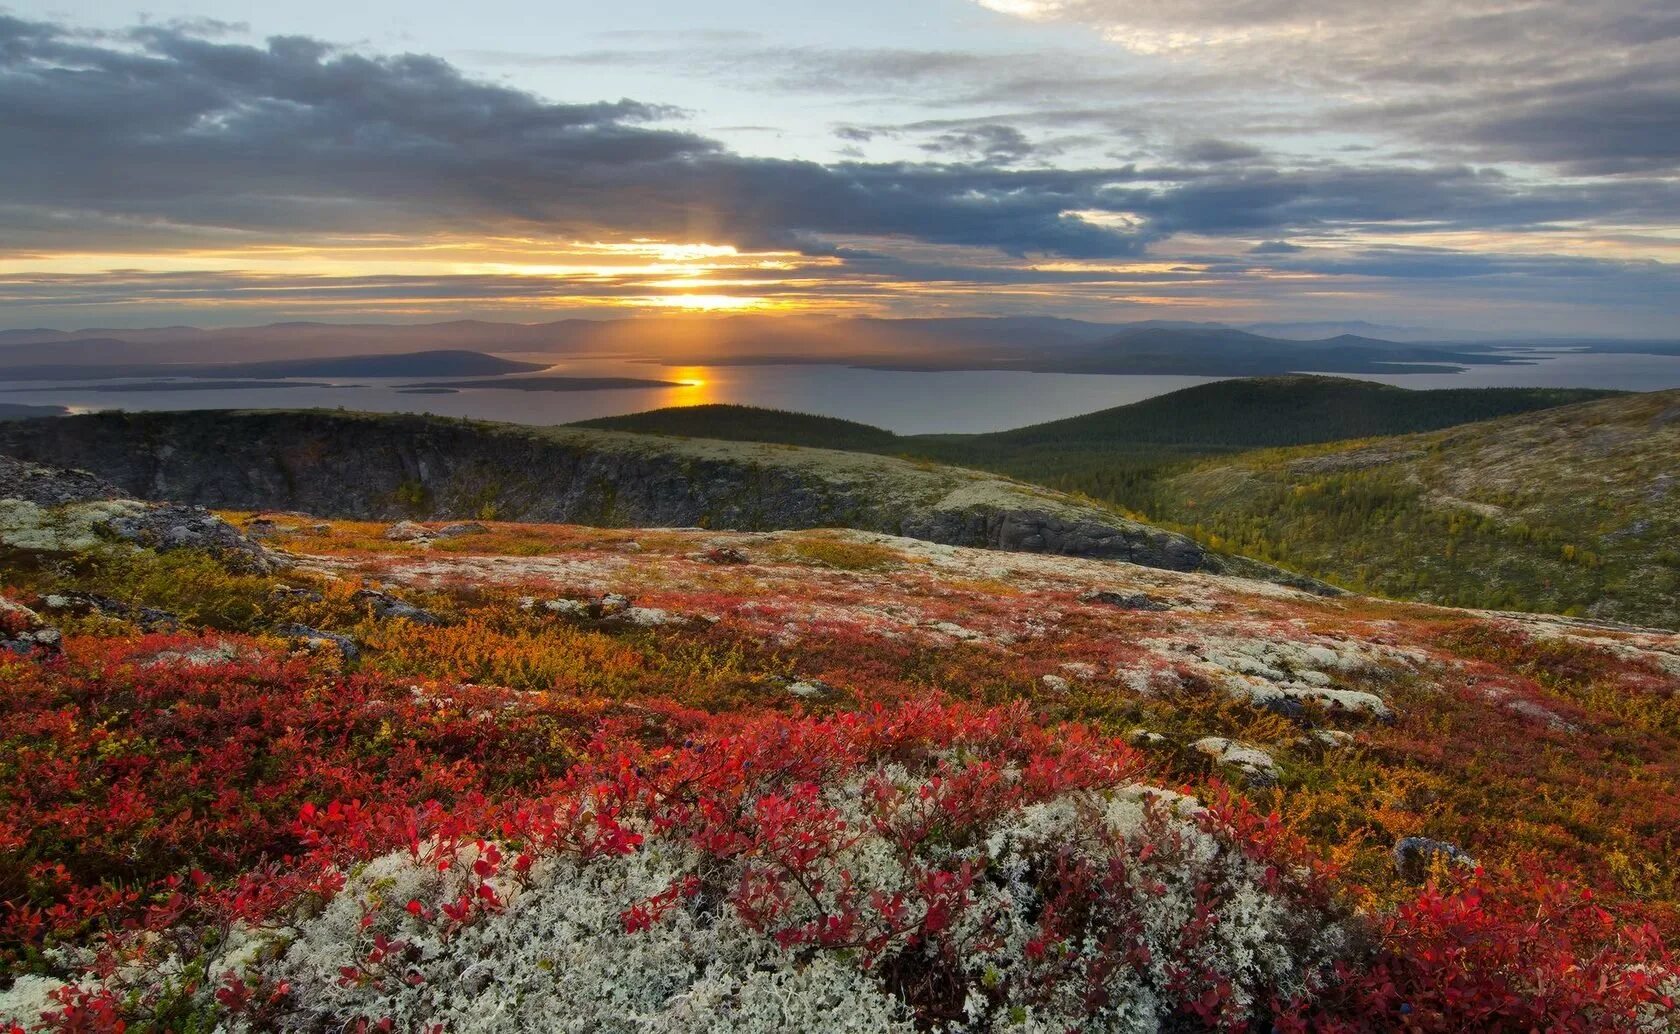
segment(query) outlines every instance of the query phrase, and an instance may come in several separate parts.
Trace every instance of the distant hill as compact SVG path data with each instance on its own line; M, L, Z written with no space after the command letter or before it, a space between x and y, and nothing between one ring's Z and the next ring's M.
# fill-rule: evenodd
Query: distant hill
M1287 445L1426 430L1610 396L1617 393L1593 389L1491 388L1413 390L1355 379L1303 375L1227 380L1192 387L1132 404L1056 421L972 438L994 445L1169 445L1224 449Z
M534 325L467 320L407 325L291 322L254 327L50 330L22 330L0 334L0 368L160 363L219 364L230 362L399 354L441 350L558 355L603 354L681 365L708 364L829 363L907 370L1003 369L1053 372L1158 373L1230 377L1292 373L1452 372L1474 364L1524 361L1483 344L1427 342L1407 333L1401 341L1385 337L1386 328L1361 322L1281 325L1285 333L1270 335L1213 323L1167 320L1105 323L1035 316L892 319L814 315L677 315L604 320L568 319Z
M117 363L94 365L75 363L34 364L4 367L1 371L7 380L54 380L171 377L262 379L297 377L366 377L485 376L541 370L545 364L510 360L478 352L462 350L437 350L383 355L362 355L289 359L236 363Z
M775 409L725 404L711 404L683 407L671 407L640 413L581 421L571 426L696 438L775 443L863 451L895 451L906 440L884 429L853 421Z
M681 436L935 455L982 466L1016 450L1158 451L1164 447L1192 454L1310 443L1436 429L1489 418L1612 396L1619 393L1595 389L1495 388L1414 390L1341 377L1297 375L1224 380L1192 387L1123 406L1011 430L981 434L900 436L881 428L842 419L747 406L719 404L670 408L579 422L578 426Z
M1156 482L1147 511L1212 545L1287 564L1354 588L1460 605L1573 613L1671 628L1680 627L1680 390L1614 397L1422 434L1247 454L1204 463Z

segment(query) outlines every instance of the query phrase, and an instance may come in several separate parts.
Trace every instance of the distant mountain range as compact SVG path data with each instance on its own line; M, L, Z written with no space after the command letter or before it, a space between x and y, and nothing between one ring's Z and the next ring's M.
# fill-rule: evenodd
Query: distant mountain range
M682 316L521 324L462 321L415 325L292 323L243 328L210 329L175 327L143 329L17 330L0 332L0 370L7 379L73 378L89 367L103 367L100 376L201 376L181 366L216 367L211 375L227 377L233 364L462 352L543 357L610 355L678 365L708 364L835 363L909 370L1004 369L1059 372L1156 373L1235 376L1301 372L1438 372L1481 363L1517 361L1500 351L1507 346L1558 344L1604 351L1674 354L1680 342L1634 342L1610 339L1429 340L1426 331L1358 322L1256 324L1246 328L1181 321L1102 323L1045 317L903 319L750 315L723 317ZM382 366L382 373L338 370L356 376L473 376L481 371ZM247 366L240 376L324 376L319 366L280 375Z

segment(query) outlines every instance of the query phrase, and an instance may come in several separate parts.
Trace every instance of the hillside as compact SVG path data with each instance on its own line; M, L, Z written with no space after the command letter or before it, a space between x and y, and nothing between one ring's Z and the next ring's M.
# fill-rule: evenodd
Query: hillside
M1057 421L989 434L898 436L879 428L830 418L729 405L666 409L585 422L579 425L686 437L780 442L920 457L937 462L989 470L1136 510L1153 507L1155 482L1197 459L1244 450L1428 430L1617 395L1594 389L1499 388L1411 390L1340 377L1289 376L1224 380L1188 388L1139 402Z
M540 428L428 417L305 411L103 413L0 425L0 452L33 462L89 470L140 496L222 507L275 507L343 517L441 517L581 522L607 526L696 526L747 530L836 526L888 532L944 543L1124 559L1172 569L1265 572L1244 560L1213 555L1191 541L1058 493L976 472L857 453L752 443L688 440L573 428Z
M1285 563L1350 586L1396 595L1469 605L1569 612L1675 628L1680 622L1680 390L1611 398L1424 434L1253 454L1205 463L1158 484L1150 515L1194 529L1205 541Z
M11 465L0 479L0 1029L138 1030L809 1031L961 1034L975 1030L1457 1032L1496 1029L1632 1034L1674 1030L1680 975L1664 945L1680 933L1679 638L1564 619L1462 612L1077 558L967 549L861 532L732 532L500 523L405 526L140 504L87 476Z
M1291 376L1227 380L1196 386L1128 405L1056 421L972 438L989 446L1126 447L1136 445L1179 447L1190 450L1247 449L1422 431L1610 396L1618 393L1588 389L1490 388L1411 390L1373 382L1326 376Z

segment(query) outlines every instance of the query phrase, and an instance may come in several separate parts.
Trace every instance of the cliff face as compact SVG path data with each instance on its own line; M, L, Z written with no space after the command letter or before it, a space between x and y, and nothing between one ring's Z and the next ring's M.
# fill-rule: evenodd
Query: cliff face
M182 501L210 507L291 509L340 518L479 518L617 526L693 526L747 530L841 527L897 534L939 543L1123 560L1175 570L1206 570L1290 580L1279 571L1209 553L1187 538L1132 521L1063 495L976 472L859 454L762 444L693 440L569 428L537 428L434 418L313 411L106 413L0 426L0 451L30 461L91 471L140 498Z

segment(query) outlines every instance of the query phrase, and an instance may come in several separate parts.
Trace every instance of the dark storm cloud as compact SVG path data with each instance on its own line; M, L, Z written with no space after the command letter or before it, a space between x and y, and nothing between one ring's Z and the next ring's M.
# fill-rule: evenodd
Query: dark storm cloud
M1143 243L1139 237L1083 222L1064 213L1094 204L1113 173L1012 174L981 166L835 165L741 157L702 137L659 125L674 109L629 100L558 105L506 87L471 80L441 60L424 56L368 57L307 39L275 38L262 47L219 42L173 28L141 28L115 40L83 38L51 25L0 19L0 206L21 216L23 242L47 243L54 212L88 213L81 226L126 219L177 236L183 226L236 238L315 233L491 232L537 228L560 234L654 233L758 245L785 243L806 234L885 234L945 243L988 245L1016 253L1129 254Z

